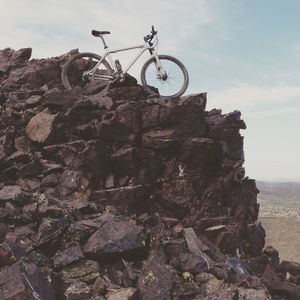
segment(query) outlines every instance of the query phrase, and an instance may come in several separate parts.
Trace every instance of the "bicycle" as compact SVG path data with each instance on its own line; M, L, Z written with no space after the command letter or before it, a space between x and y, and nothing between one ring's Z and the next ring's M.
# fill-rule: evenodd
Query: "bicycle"
M110 51L104 39L104 35L111 33L108 31L100 31L92 30L92 35L101 38L104 47L105 53L102 57L97 54L88 52L79 53L71 58L63 67L61 75L63 84L66 89L71 90L76 86L80 86L84 87L93 84L103 82L106 84L110 82L124 81L128 71L141 56L144 52L148 50L151 56L144 64L141 71L141 82L143 86L151 86L157 88L161 96L178 97L184 94L188 86L189 80L189 75L184 65L177 59L168 55L158 55L156 49L158 44L157 31L154 30L154 26L152 26L151 33L144 37L144 44L126 48L113 50ZM128 65L124 70L121 65L119 59L113 61L112 54L123 51L133 50L131 49L141 49L134 59ZM108 58L109 62L105 59Z

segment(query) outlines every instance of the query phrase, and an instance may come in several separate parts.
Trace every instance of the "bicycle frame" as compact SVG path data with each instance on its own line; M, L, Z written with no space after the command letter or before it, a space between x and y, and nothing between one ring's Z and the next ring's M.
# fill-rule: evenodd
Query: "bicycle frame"
M149 50L151 54L151 56L155 58L155 63L158 74L156 75L161 76L163 76L165 72L159 60L158 55L154 48L151 46L147 42L144 44L126 48L111 50L111 52L107 46L105 49L106 52L99 62L95 65L93 69L85 73L87 75L91 75L95 77L96 78L106 80L111 80L115 79L116 75L118 75L118 78L122 78L134 64L142 55L145 51ZM134 49L141 49L138 53L128 65L121 73L118 70L114 60L113 59L111 54L112 54L124 51L132 50ZM97 69L102 62L108 56L108 60L114 71L115 72L111 75L113 76L108 75L104 75L94 74Z

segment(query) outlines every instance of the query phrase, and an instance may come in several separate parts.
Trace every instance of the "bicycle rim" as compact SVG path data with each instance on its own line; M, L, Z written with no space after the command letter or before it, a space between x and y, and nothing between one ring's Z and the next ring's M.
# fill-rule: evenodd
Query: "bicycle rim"
M80 53L72 58L66 65L63 69L62 74L62 80L65 87L70 90L77 86L82 87L88 90L98 89L99 87L107 85L108 80L100 79L96 76L103 75L112 75L112 70L108 63L104 61L99 65L93 74L88 75L87 71L88 72L94 68L101 58L101 57L95 54L91 53Z
M161 64L167 75L167 79L165 80L158 78L157 73L156 67L153 59L152 59L146 63L142 71L142 83L149 86L152 86L158 89L160 95L164 97L171 96L180 96L184 93L187 88L188 84L188 74L185 68L182 63L175 58L165 55L161 55L159 58Z

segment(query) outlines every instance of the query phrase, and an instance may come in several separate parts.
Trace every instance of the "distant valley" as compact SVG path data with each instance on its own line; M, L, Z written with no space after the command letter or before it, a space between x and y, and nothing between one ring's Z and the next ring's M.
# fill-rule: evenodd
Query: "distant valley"
M260 191L259 195L259 199L269 201L285 201L300 202L300 182L275 182L257 181L257 186Z
M300 263L300 182L279 182L257 181L257 186L260 191L258 195L258 201L260 205L259 221L261 222L266 232L266 245L273 245L280 253L280 258L283 260L292 260Z
M277 182L257 181L257 186L260 191L258 195L258 200L260 204L260 216L263 217L264 216L273 217L277 216L282 217L296 217L300 216L300 182Z

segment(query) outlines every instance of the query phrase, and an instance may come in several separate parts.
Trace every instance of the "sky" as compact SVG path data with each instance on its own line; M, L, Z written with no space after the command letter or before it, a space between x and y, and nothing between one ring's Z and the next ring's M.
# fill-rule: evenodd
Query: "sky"
M186 94L208 92L208 102L207 109L217 108L226 113L235 110L240 110L248 128L240 132L244 137L245 165L246 175L257 180L281 179L285 181L300 179L300 20L299 16L300 1L296 0L158 0L89 0L85 1L69 0L60 1L56 0L43 1L39 0L0 0L0 49L8 47L15 49L26 47L33 47L33 58L39 58L57 56L76 48L82 51L94 52L101 54L103 50L99 40L90 35L91 29L112 31L106 39L111 49L137 45L143 43L143 36L149 33L152 24L158 31L159 42L158 53L175 56L185 64L190 76L190 84ZM116 56L124 66L135 55L135 51ZM149 57L145 56L131 71L131 75L138 76L143 63Z

